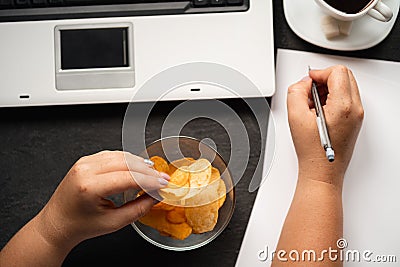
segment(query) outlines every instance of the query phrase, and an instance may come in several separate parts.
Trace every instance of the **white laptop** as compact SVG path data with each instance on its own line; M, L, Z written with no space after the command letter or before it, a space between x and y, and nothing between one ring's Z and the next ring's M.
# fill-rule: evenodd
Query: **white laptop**
M20 106L128 102L147 81L161 72L183 64L201 62L218 64L239 72L248 78L259 89L259 95L242 87L234 95L228 90L217 90L212 86L201 83L183 86L176 92L162 100L180 100L187 99L270 96L274 93L274 60L272 14L272 1L268 0L0 0L0 106ZM156 95L143 93L133 101L155 101Z

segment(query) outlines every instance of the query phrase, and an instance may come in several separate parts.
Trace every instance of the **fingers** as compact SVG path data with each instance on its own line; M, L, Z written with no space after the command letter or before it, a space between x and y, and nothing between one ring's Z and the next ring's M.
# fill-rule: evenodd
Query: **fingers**
M328 88L324 85L319 85L317 89L320 97L321 104L324 105L326 104L327 97L329 92L328 93ZM310 90L309 101L309 105L310 109L315 109L315 104Z
M358 105L362 106L361 98L358 87L356 80L351 70L348 70L348 73L350 81L352 97L355 104Z
M324 86L328 86L328 100L332 101L332 103L324 107L328 110L338 109L348 113L354 107L359 107L357 111L362 119L364 113L361 99L357 83L355 78L351 70L344 66L339 65L328 68L324 70L314 70L310 71L310 77L315 81L321 85L320 87Z
M329 96L334 100L341 100L342 102L346 102L351 101L351 95L350 82L348 70L346 66L337 65L339 66L335 66L322 70L311 70L309 73L310 77L318 84L327 85L329 92Z
M311 89L311 85L312 81L309 77L305 77L300 81L290 86L288 90L287 101L287 106L289 117L289 119L295 116L303 116L310 111L309 102L309 98Z
M118 220L120 225L123 226L127 225L137 220L142 217L149 212L153 206L158 201L145 194L132 201L127 203L120 207L113 210L114 215L112 216L117 220Z
M84 158L86 164L90 164L91 168L93 172L99 174L118 171L129 171L140 172L147 175L160 176L158 172L145 163L143 158L132 154L128 152L120 151L103 151L90 156Z
M96 185L98 194L103 197L106 197L115 194L121 193L130 189L142 189L146 191L146 192L153 191L166 187L168 184L168 180L164 178L146 175L142 173L137 172L123 171L118 171L109 173L97 175L96 179L97 181Z

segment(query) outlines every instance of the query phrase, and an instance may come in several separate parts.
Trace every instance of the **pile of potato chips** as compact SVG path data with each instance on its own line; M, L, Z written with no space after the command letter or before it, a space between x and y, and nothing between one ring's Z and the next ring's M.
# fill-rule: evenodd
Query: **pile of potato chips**
M213 167L209 161L205 159L184 158L174 161L169 164L161 157L155 156L150 159L154 162L154 168L159 171L170 175L171 179L167 187L159 190L159 194L165 199L163 201L155 205L150 212L139 220L140 222L156 229L163 235L182 240L186 238L191 234L201 234L213 230L218 220L218 210L224 204L226 197L226 187L224 181L221 179L219 170Z

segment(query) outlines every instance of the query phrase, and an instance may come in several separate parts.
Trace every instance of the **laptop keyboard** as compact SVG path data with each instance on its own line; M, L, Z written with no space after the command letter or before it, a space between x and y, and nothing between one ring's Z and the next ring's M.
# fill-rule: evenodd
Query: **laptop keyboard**
M249 7L249 0L0 0L0 22L9 21L22 21L33 20L56 19L99 17L124 16L157 15L205 13L216 12L231 12L246 11Z

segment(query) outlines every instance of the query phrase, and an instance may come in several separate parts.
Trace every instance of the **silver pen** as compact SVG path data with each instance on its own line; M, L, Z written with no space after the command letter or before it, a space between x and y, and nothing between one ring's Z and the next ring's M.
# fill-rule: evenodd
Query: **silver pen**
M327 127L324 113L320 100L319 94L315 83L313 80L312 85L312 89L311 89L317 117L316 120L322 147L323 147L326 153L326 156L329 161L329 162L333 162L335 158L335 154L331 144ZM309 71L311 71L310 65L309 67L308 65Z

